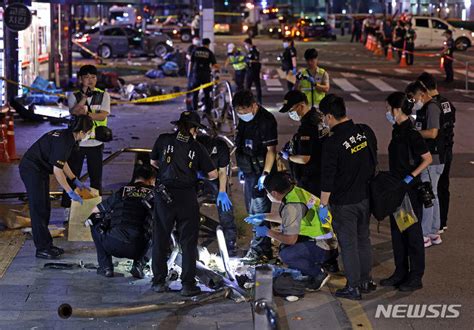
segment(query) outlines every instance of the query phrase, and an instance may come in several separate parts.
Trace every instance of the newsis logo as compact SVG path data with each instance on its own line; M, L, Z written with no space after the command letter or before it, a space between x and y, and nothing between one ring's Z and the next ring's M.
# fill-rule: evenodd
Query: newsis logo
M458 318L460 315L461 304L398 304L397 304L391 304L387 305L378 305L375 314L375 318L447 318L445 319L454 318Z

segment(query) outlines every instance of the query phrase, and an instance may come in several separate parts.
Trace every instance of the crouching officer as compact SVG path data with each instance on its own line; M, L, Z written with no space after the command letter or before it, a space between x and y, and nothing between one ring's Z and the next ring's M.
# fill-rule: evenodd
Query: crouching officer
M78 142L87 140L90 136L93 125L92 120L86 116L79 116L75 122L74 126L65 130L54 130L44 135L30 147L24 155L20 163L19 168L21 178L25 185L27 193L32 229L33 238L36 249L36 258L53 259L64 253L64 250L53 245L53 241L48 228L51 210L51 205L49 193L50 180L49 175L53 174L60 185L67 193L71 199L82 203L81 197L76 194L68 182L67 177L71 180L75 186L90 189L75 177L67 162L73 149Z
M206 173L211 181L218 177L217 171L206 149L200 143L195 140L198 128L204 127L200 122L199 113L186 111L182 113L179 120L171 123L177 125L177 133L161 134L155 142L151 155L151 164L158 169L158 178L167 190L172 199L171 201L160 198L155 198L153 241L152 255L153 283L152 287L155 292L163 292L167 290L166 279L168 274L167 259L170 246L171 233L176 225L178 239L182 252L182 268L181 279L183 286L181 293L184 296L193 296L201 292L195 281L198 237L200 217L196 191L198 172Z
M296 181L298 186L308 191L312 194L319 197L321 190L321 162L323 134L320 130L321 118L315 108L309 108L307 98L303 92L296 90L292 90L285 95L284 100L284 105L280 110L281 113L288 113L291 119L301 123L297 132L283 150L279 153L282 158L288 160L292 176Z
M292 184L288 175L282 172L276 172L268 175L265 179L264 183L269 199L275 203L280 203L279 214L282 220L281 233L263 226L256 227L256 235L260 237L270 237L281 242L279 255L282 261L290 267L299 270L302 274L310 277L308 288L318 290L329 280L329 276L323 269L323 265L329 261L337 258L338 254L337 242L331 226L330 221L321 221L318 215L320 200L309 192ZM265 217L262 213L245 219L248 223L256 224Z
M143 279L144 275L143 269L146 263L145 256L150 246L151 240L151 224L153 201L153 187L155 183L156 175L155 170L149 165L139 165L133 173L134 182L124 186L107 199L95 207L91 216L86 221L86 226L91 226L91 232L96 248L99 267L96 273L107 277L114 277L112 257L134 259L130 273L136 278Z
M227 193L227 188L228 178L227 173L230 160L230 151L225 141L218 137L212 137L208 135L197 135L197 141L203 145L207 150L218 171L218 180L203 180L203 191L209 194L214 198L216 198L216 203L219 217L219 221L223 229L229 256L236 256L236 247L237 231L234 217L232 204Z
M244 177L244 194L246 207L249 214L266 213L270 212L271 208L271 203L264 190L263 183L265 178L274 168L276 156L276 147L278 143L277 124L274 115L261 106L257 104L251 91L245 90L235 94L233 100L233 106L239 118L236 139L236 156L237 164ZM261 257L272 258L271 241L268 237L254 237L251 242L249 250L245 258L249 263L258 261ZM264 222L261 226L269 226L268 222Z

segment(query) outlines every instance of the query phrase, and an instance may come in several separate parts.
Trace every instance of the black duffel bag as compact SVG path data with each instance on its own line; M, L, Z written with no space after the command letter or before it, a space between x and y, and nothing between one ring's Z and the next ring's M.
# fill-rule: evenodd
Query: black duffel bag
M371 212L376 219L380 221L396 211L396 210L401 204L407 190L407 185L398 177L387 171L381 171L370 181L370 198Z

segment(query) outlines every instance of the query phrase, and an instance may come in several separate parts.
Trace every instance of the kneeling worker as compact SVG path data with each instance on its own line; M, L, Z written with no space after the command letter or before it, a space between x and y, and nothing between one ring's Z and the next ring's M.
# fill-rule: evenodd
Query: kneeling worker
M282 220L281 225L281 232L272 230L265 226L255 226L256 236L261 237L270 237L281 242L279 255L282 261L291 268L299 270L302 274L310 277L308 288L318 290L328 282L329 276L322 268L325 263L336 258L338 254L337 243L330 222L319 221L318 212L320 200L309 192L292 184L287 174L280 172L270 173L265 179L264 185L270 200L276 203L281 203L279 213ZM246 219L248 223L257 224L264 219L265 214L257 214Z
M150 246L151 239L152 199L156 176L155 170L149 165L140 165L134 171L134 182L124 186L107 199L95 207L92 214L85 224L90 226L93 239L96 247L99 266L97 273L106 277L113 277L114 273L112 261L112 256L120 258L128 258L134 260L130 273L136 278L144 278L145 256Z

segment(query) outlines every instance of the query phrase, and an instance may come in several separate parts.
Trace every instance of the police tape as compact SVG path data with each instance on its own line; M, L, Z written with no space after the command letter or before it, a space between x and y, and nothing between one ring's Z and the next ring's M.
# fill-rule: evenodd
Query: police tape
M64 94L55 93L43 90L33 87L17 82L10 80L4 77L0 77L0 80L2 80L9 84L11 84L25 88L29 90L30 90L42 93L49 95L55 96L67 98L65 97L68 97Z

